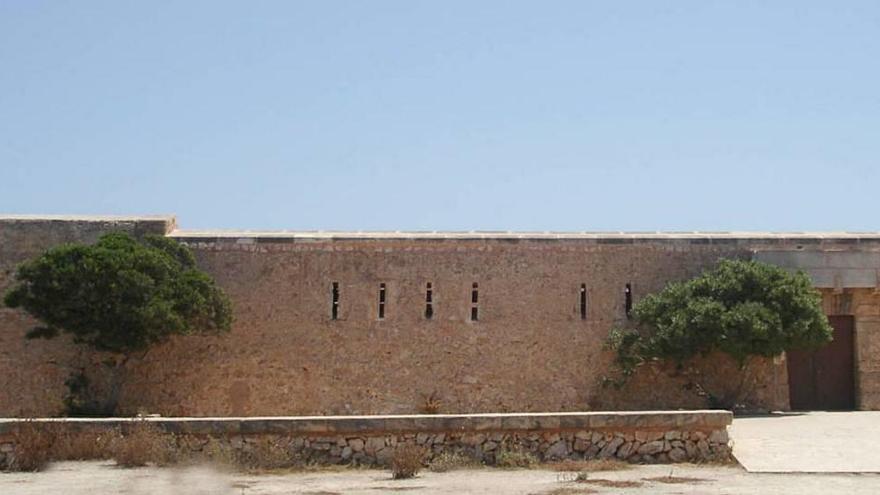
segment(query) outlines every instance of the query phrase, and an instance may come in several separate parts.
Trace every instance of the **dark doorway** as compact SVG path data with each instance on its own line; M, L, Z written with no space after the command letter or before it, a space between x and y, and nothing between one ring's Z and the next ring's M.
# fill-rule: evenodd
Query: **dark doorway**
M792 351L787 354L789 381L790 405L793 410L850 410L855 408L854 379L854 351L853 340L854 318L850 316L829 316L829 320L834 330L832 342L815 351Z

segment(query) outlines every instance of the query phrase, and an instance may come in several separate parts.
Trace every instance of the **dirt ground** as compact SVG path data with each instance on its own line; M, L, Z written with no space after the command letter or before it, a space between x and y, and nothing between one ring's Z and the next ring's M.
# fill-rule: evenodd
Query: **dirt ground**
M0 473L0 495L55 494L82 495L126 494L195 495L203 494L242 495L315 495L405 493L422 494L541 494L564 495L589 494L777 494L824 495L842 493L849 495L880 493L880 474L763 474L748 473L737 467L678 465L635 466L631 469L590 473L587 482L574 481L576 473L537 469L507 470L489 468L460 470L443 473L422 472L415 480L392 480L388 471L351 469L251 475L225 472L209 467L195 467L183 469L159 468L121 469L112 462L60 462L41 473Z

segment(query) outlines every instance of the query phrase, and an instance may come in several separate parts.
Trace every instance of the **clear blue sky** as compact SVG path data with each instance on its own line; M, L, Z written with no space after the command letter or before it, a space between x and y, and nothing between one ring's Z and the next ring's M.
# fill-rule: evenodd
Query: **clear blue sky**
M428 1L129 2L2 0L0 4L0 213L175 213L183 228L611 230L880 230L880 1Z

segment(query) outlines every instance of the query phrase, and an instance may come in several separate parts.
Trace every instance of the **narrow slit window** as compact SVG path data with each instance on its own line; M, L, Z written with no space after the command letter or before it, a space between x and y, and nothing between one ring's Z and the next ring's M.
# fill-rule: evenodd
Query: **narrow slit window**
M430 320L433 316L433 294L432 285L429 281L426 285L425 311L425 318Z
M579 294L580 317L583 321L587 319L587 290L585 284L581 284Z
M380 283L379 288L379 296L378 313L378 317L380 320L385 318L386 294L386 283Z
M472 304L470 318L471 321L478 321L479 317L478 300L478 283L474 282L472 285L472 293L471 302Z
M339 282L332 282L331 299L332 300L331 307L331 320L338 320L339 300Z
M632 292L631 283L626 283L624 292L625 298L625 314L627 318L631 318L632 307L633 303L632 302Z

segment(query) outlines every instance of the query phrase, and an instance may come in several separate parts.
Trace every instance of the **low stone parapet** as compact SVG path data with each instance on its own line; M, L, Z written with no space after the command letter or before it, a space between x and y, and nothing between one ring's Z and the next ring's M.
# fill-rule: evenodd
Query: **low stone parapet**
M210 437L233 449L246 451L259 441L268 439L275 445L281 445L290 456L305 463L330 464L385 465L397 445L411 443L423 446L428 460L442 453L456 453L492 465L503 452L526 452L543 461L604 458L646 463L725 461L731 457L726 427L733 421L730 411L705 411L605 412L448 415L199 418L15 419L0 419L0 465L5 465L14 453L13 433L19 423L26 422L72 433L122 431L143 424L152 425L159 431L175 437L180 447L198 452Z

